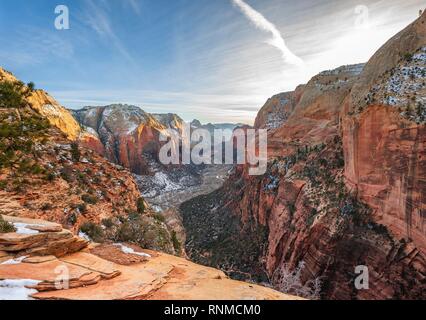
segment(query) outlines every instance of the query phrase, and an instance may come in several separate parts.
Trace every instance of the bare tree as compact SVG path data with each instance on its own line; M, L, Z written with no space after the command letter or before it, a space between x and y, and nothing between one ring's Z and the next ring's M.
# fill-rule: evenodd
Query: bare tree
M305 264L302 260L295 269L291 271L289 265L285 264L281 265L274 273L271 279L273 284L276 289L284 293L295 295L301 297L312 300L319 300L321 291L322 283L319 277L308 281L306 283L302 283L301 276L303 271L305 267Z

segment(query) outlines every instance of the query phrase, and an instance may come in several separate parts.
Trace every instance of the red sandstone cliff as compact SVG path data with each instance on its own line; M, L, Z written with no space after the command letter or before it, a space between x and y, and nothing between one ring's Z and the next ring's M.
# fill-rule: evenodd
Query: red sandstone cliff
M426 158L425 98L426 92L426 13L417 20L390 40L371 58L347 99L342 110L342 129L346 161L345 176L348 187L358 194L359 198L373 208L373 215L376 221L387 226L398 240L403 239L417 247L426 256Z
M366 66L348 66L322 73L314 78L304 87L299 87L294 110L279 128L270 127L268 153L270 160L267 173L260 177L249 176L245 167L238 167L224 187L212 195L191 200L181 207L187 232L187 251L192 259L207 264L221 266L234 276L245 277L249 274L266 277L278 286L277 269L295 270L302 261L304 266L300 276L303 282L318 279L322 282L321 297L329 299L424 299L426 290L425 219L425 201L426 197L425 174L425 62L426 32L425 15L392 39L374 55ZM357 290L354 285L355 267L363 264L369 268L370 290ZM265 127L268 119L275 119L277 115L266 112L285 114L272 99L259 113L257 127ZM247 257L243 252L248 252L253 256Z
M91 134L97 135L102 146L97 146L96 139L94 144L92 139L83 139L83 143L90 148L95 149L102 150L104 155L111 161L130 169L133 173L140 174L145 174L149 173L149 167L145 155L147 154L154 158L158 155L160 148L164 143L160 141L160 134L166 129L182 130L183 120L174 114L158 115L152 115L145 112L136 106L122 105L111 105L103 107L88 107L73 112L76 118Z

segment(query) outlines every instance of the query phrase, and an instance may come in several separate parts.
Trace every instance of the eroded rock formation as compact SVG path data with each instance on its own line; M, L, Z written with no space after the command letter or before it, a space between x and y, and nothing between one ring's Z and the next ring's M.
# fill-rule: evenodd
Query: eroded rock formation
M160 134L166 129L182 130L183 124L183 120L176 115L172 114L160 115L152 115L135 106L123 105L111 105L103 107L88 107L73 112L78 122L94 135L97 135L102 143L103 147L93 146L93 142L89 139L83 140L85 145L91 148L99 149L103 149L105 156L111 161L130 169L135 174L149 174L149 167L146 153L152 158L157 157L161 147L165 142L160 141Z

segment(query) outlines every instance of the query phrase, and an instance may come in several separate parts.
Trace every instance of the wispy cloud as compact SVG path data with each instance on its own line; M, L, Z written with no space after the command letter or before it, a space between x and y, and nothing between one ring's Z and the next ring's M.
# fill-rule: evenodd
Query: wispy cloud
M249 5L242 0L232 0L235 6L239 8L244 15L259 29L268 32L272 34L272 38L267 40L267 43L281 51L284 61L287 63L298 66L303 66L303 60L290 51L290 50L286 45L285 41L280 32L274 24L269 21L259 12L254 9Z
M28 25L23 25L13 31L14 41L10 42L8 46L3 46L0 50L0 59L3 64L20 65L37 65L53 59L71 59L74 54L74 48L71 42L61 36L58 32Z
M138 0L125 0L124 3L125 5L130 7L133 11L135 13L139 15L141 14L141 10L140 3Z
M108 13L108 6L107 2L103 1L99 1L96 3L92 0L88 0L85 2L87 6L86 10L83 15L86 23L101 36L110 41L113 46L131 63L135 63L134 59L129 53L126 48L122 43L120 39L115 32L112 26Z

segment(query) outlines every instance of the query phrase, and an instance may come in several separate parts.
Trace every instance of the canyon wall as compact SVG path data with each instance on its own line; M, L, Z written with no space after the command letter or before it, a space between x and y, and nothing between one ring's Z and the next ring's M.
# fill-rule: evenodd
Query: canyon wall
M294 110L285 117L287 105L277 100L280 95L269 100L258 116L257 127L268 127L268 171L263 177L248 176L248 167L238 166L222 189L209 196L193 199L181 206L187 233L187 247L190 257L201 263L224 267L232 276L242 277L250 275L260 281L267 279L279 288L277 273L281 270L291 271L303 266L300 276L304 284L316 279L321 282L321 297L328 299L424 299L426 290L425 219L425 150L426 42L425 13L419 19L384 45L366 65L347 66L321 73L304 86L299 87ZM358 290L354 284L357 266L368 266L370 281L370 290ZM248 247L254 257L248 258L238 254ZM282 119L282 126L269 125L268 119ZM200 230L210 236L204 238ZM258 233L257 241L252 237Z

